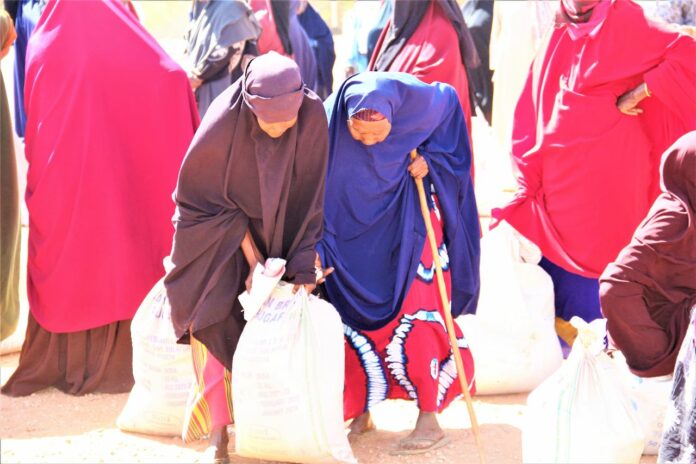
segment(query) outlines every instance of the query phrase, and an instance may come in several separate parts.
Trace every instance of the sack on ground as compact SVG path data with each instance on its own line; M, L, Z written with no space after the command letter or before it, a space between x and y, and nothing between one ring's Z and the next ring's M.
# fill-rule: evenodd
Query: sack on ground
M344 344L342 323L336 310L328 303L314 296L308 296L304 289L292 294L293 285L281 282L252 319L246 325L236 350L232 368L232 387L237 454L244 457L300 463L355 462L345 431L343 417L344 360Z
M588 324L575 316L570 322L580 331L568 359L560 369L530 394L522 433L523 449L523 462L546 463L638 463L644 447L644 434L628 395L619 369L603 351L606 320L600 319Z
M503 394L531 391L550 375L561 365L563 357L554 326L554 293L552 279L538 264L542 255L536 246L521 236L506 222L502 222L483 237L481 244L481 291L476 315L467 315L457 319L469 342L476 366L476 385L478 394Z
M642 378L630 372L625 357L618 351L612 354L612 361L617 365L617 369L621 372L622 378L629 393L632 405L645 434L643 455L657 455L661 444L665 418L669 404L672 387L672 375L649 378Z
M160 280L146 297L137 312L131 324L131 332L133 348L133 373L135 384L129 396L127 403L117 420L117 425L121 430L163 436L181 436L188 394L195 380L190 345L178 345L171 319L171 309L167 298L163 280Z

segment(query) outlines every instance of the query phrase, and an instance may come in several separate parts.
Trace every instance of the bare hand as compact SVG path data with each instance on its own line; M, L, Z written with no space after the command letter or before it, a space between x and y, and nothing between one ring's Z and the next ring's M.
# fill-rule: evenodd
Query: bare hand
M249 265L249 274L246 280L245 281L245 286L247 291L250 291L252 286L253 280L254 271L255 271L258 261L256 262L250 262Z
M648 96L645 88L645 84L641 84L641 85L619 97L617 103L617 107L623 114L635 116L642 114L644 110L636 106L642 101L642 100Z
M318 253L316 253L315 262L315 268L317 276L316 277L316 284L322 284L325 280L327 276L334 272L334 268L332 267L327 268L323 268L320 257Z
M192 90L196 91L195 90L202 85L203 81L200 79L192 75L189 75L189 80Z
M420 154L409 164L408 170L411 176L417 179L421 179L425 177L429 172L427 163L424 158Z
M293 288L293 293L297 293L300 289L300 288L304 287L306 292L308 295L312 293L316 287L316 284L295 284Z

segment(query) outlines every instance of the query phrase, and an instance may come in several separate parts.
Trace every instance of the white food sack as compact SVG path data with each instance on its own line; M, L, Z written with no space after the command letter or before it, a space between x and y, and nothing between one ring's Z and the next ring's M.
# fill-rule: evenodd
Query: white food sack
M554 327L555 316L553 283L550 277L538 264L542 255L536 246L521 236L506 222L501 222L497 227L484 236L481 243L481 289L476 315L466 315L457 319L470 345L476 368L476 386L478 394L505 394L531 391L556 370L563 361L562 352Z
M139 308L131 324L131 334L133 346L133 373L135 384L126 404L117 421L117 425L121 430L161 436L181 436L188 396L195 379L190 345L178 345L171 319L171 311L163 281L161 279L148 294Z
M588 324L576 317L570 321L579 329L578 338L575 342L568 359L557 372L544 382L529 395L522 434L523 450L523 462L544 463L638 463L644 447L644 433L632 406L619 371L616 366L603 351L604 327L606 320L600 319Z
M240 456L297 463L356 462L346 436L343 418L344 358L343 326L336 310L328 303L316 297L307 295L304 289L293 295L292 285L281 282L255 316L246 324L235 353L232 368L232 384L235 421L236 451Z

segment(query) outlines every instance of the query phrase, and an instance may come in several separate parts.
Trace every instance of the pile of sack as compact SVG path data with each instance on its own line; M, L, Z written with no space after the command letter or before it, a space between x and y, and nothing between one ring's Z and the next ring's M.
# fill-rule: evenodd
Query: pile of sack
M606 320L602 319L587 323L577 317L570 321L578 330L578 336L566 363L529 395L523 431L523 462L543 463L638 463L642 454L657 454L661 439L664 418L671 389L671 378L641 379L630 373L622 356L614 354L611 358L604 350Z
M465 315L457 319L470 345L476 368L476 381L477 393L483 395L529 392L554 372L562 364L563 356L554 327L555 312L553 283L550 277L538 264L542 256L538 247L520 235L507 222L501 222L496 228L486 234L481 241L481 263L480 268L481 290L476 315Z
M285 269L283 260L268 259L265 267L259 265L254 274L252 290L240 296L247 323L236 350L232 370L233 401L237 455L246 457L303 463L356 462L345 431L343 417L344 361L343 326L337 311L329 303L307 293L303 288L295 293L292 285L280 281ZM187 400L195 382L190 346L177 344L171 320L171 311L163 281L159 281L143 301L131 325L135 385L116 423L121 430L156 435L181 436L187 407Z

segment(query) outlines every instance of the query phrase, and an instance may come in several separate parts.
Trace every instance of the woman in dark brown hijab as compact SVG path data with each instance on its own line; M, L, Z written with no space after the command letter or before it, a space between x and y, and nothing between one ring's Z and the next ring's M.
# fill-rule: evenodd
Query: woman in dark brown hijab
M174 267L164 279L176 333L182 343L191 343L198 382L198 391L183 431L184 439L192 440L208 434L215 453L215 462L228 462L226 425L231 422L230 371L234 352L244 326L242 309L237 297L245 288L245 280L254 264L272 256L287 260L284 280L313 288L315 281L315 246L322 232L324 184L328 149L328 125L321 99L304 86L297 65L290 59L271 52L251 61L242 77L214 100L205 116L182 165L175 195L177 208L174 220L176 228L171 258Z
M648 214L636 231L630 244L622 250L615 262L608 265L600 279L600 296L602 311L607 320L609 334L615 345L623 352L632 371L639 376L650 377L670 374L674 370L676 358L687 329L691 310L696 304L696 227L695 223L696 191L696 130L682 137L664 153L662 161L661 178L661 195L657 198Z

